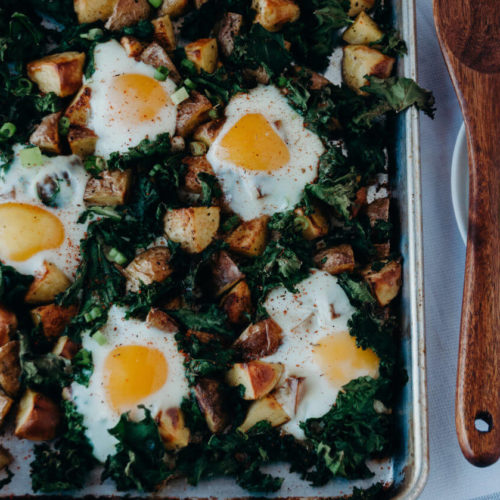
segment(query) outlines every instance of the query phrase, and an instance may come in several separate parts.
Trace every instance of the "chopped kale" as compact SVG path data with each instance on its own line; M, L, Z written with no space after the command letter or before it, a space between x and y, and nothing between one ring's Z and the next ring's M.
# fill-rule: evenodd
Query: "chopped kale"
M367 284L363 281L358 280L351 277L344 273L338 277L338 282L344 290L352 303L358 307L363 306L367 304L371 305L375 304L375 299L369 290Z
M89 381L94 369L94 366L91 352L87 350L82 348L78 352L73 358L71 362L73 370L73 380L78 383L87 387L89 383Z
M0 261L0 302L7 307L14 310L18 309L20 304L22 304L27 291L33 280L33 276L21 274L12 267L4 265Z
M219 309L216 305L211 305L206 311L196 311L186 308L173 311L169 311L169 314L182 324L183 328L217 334L231 338L233 334L232 330L228 327L227 318L224 312Z

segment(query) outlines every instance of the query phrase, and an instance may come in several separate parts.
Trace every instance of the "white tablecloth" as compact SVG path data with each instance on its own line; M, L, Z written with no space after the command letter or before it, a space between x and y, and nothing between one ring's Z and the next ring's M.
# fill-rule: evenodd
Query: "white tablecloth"
M451 158L455 140L462 121L458 104L438 45L433 22L431 0L417 0L417 17L419 68L419 84L433 90L437 103L437 113L434 121L422 115L421 122L421 145L424 239L425 291L430 436L430 477L421 499L468 499L500 492L500 462L488 468L480 469L471 465L463 458L456 438L454 422L454 401L457 353L465 255L465 247L461 239L455 222L451 199L450 180Z

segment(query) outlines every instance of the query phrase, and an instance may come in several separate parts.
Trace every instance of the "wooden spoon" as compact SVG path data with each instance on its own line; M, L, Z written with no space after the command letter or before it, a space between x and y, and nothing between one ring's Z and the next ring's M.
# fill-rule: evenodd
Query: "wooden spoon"
M500 6L497 0L434 0L434 14L438 37L463 113L468 139L470 179L468 236L459 351L455 416L458 439L464 456L474 465L486 466L496 462L500 455Z

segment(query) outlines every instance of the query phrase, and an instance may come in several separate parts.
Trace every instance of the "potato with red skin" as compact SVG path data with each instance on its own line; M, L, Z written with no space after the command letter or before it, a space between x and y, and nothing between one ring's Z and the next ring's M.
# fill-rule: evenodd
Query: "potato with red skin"
M215 291L215 295L218 296L222 294L231 288L242 279L245 277L245 276L231 257L226 251L221 251L213 257L211 266L212 268L212 275Z
M158 329L166 333L176 333L179 329L177 324L174 319L165 312L160 309L156 308L151 308L147 315L146 320L147 325Z
M202 124L194 131L193 135L193 139L202 143L209 147L213 144L225 122L225 118L221 118L219 119L213 120Z
M66 307L54 303L46 305L40 306L30 311L31 317L35 325L41 325L44 336L49 340L53 340L60 336L73 317L77 314L79 308L75 305L71 305Z
M92 93L91 89L88 85L83 85L78 92L64 113L64 116L69 119L71 125L75 126L86 127L90 113L90 101Z
M233 348L237 350L241 356L243 360L247 361L254 360L270 355L277 351L282 341L282 330L276 322L270 318L268 318L257 323L249 325L240 336L233 344Z
M141 285L149 285L155 282L161 282L165 280L172 274L173 270L169 263L171 255L170 250L165 246L156 246L144 251L135 257L127 266L124 270L124 273L127 278L126 291L139 292Z
M365 280L368 284L373 292L380 306L386 306L398 295L401 285L401 261L388 261L379 271L374 271L371 267L364 270L362 274Z
M231 324L238 325L248 323L248 319L252 311L252 302L250 289L246 281L241 281L233 287L223 298L220 305L223 311L227 314L228 320Z
M197 383L195 387L195 396L201 411L205 418L208 427L210 431L217 434L225 430L229 422L228 415L226 411L223 398L220 389L220 383L214 379L202 378Z
M112 14L109 17L105 25L105 28L111 31L118 31L128 26L130 26L148 18L151 12L151 8L148 0L117 0L114 6Z
M39 147L42 152L54 154L61 154L62 151L61 146L61 142L59 132L59 121L62 114L61 112L57 112L45 116L30 137L30 143Z
M5 306L0 305L0 347L6 344L10 340L10 336L16 332L18 325L18 321L16 315L11 311L4 307Z
M177 111L176 136L188 137L199 125L208 120L208 113L213 107L210 101L202 94L196 91L192 91L190 97L179 104Z
M219 24L217 35L217 40L221 51L224 57L229 57L231 54L234 48L235 39L239 34L243 25L243 17L241 14L232 12L225 12Z
M77 15L78 21L80 24L87 23L92 23L98 21L105 21L110 17L112 13L117 0L73 0L74 4L74 9Z
M257 14L254 22L261 24L266 30L273 32L279 31L286 24L296 21L300 15L300 10L297 4L290 0L252 0L252 8L256 10Z
M128 57L134 58L138 58L142 53L145 47L145 46L141 41L136 38L132 36L123 36L120 40L120 44L124 49Z
M288 415L296 415L298 407L303 399L306 390L305 377L290 376L272 393Z
M186 427L183 412L178 408L170 408L164 411L161 411L156 415L155 420L158 426L158 430L161 438L166 449L171 451L181 449L189 444L190 432L188 428Z
M175 35L172 23L169 15L165 15L153 20L152 22L154 29L154 33L153 38L168 52L173 52L176 47L176 42Z
M202 184L197 174L203 173L211 175L214 175L213 168L206 158L206 154L201 156L188 156L183 159L182 162L186 167L186 171L184 179L184 188L188 193L201 194L202 192Z
M174 19L180 16L188 10L189 6L189 0L164 0L158 10L158 16L168 15Z
M8 396L2 391L0 389L0 428L1 428L14 402L14 400Z
M98 137L93 130L83 126L70 126L67 139L72 154L76 155L82 158L86 158L94 153Z
M352 272L355 267L355 262L353 250L351 246L347 244L342 244L337 246L325 249L321 251L314 256L314 262L318 269L325 271L333 275L340 274L344 272Z
M15 397L19 391L20 385L21 369L19 359L19 341L10 341L1 347L0 348L0 387L9 397Z
M290 420L290 418L281 405L273 395L268 395L263 398L253 402L248 409L247 415L243 423L238 428L239 431L246 432L251 429L254 425L263 420L269 422L274 427L280 426Z
M386 197L387 198L380 198L367 205L365 209L365 212L369 220L371 227L374 227L378 221L382 221L387 222L389 219L390 199Z
M29 304L44 304L52 302L58 294L63 292L70 286L71 282L69 278L54 264L47 261L44 261L42 270L36 274L34 280L28 289L24 300Z
M279 381L283 372L284 368L281 363L272 363L256 360L243 363L235 363L226 375L226 382L231 386L237 386L242 385L245 389L244 399L249 400L259 399L273 390Z
M177 69L164 48L158 42L151 42L142 52L140 55L140 61L153 66L154 68L165 67L170 71L168 77L178 84L181 82L181 77Z
M53 347L52 352L54 354L62 357L69 360L73 359L81 348L78 344L74 342L66 336L61 336Z
M117 170L105 170L100 173L98 177L91 177L87 182L84 194L84 200L87 205L96 206L114 206L123 205L127 201L132 185L132 171L129 169L123 171Z
M250 257L254 257L262 254L267 244L268 238L268 232L267 225L269 218L268 216L261 216L261 217L242 222L238 227L225 238L231 250L239 254Z
M306 215L304 208L296 208L294 211L295 214L303 219L305 223L305 227L302 231L303 238L310 241L311 240L325 236L328 232L329 228L327 219L320 209L318 207L314 207L313 211L309 214Z

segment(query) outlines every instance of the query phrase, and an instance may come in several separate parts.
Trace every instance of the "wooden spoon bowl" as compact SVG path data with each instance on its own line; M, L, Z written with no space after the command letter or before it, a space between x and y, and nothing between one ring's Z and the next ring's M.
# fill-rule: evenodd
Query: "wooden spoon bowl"
M500 6L496 0L434 0L434 15L438 37L463 113L468 138L469 160L469 222L457 378L456 407L456 429L463 455L474 465L486 466L496 462L500 456Z

